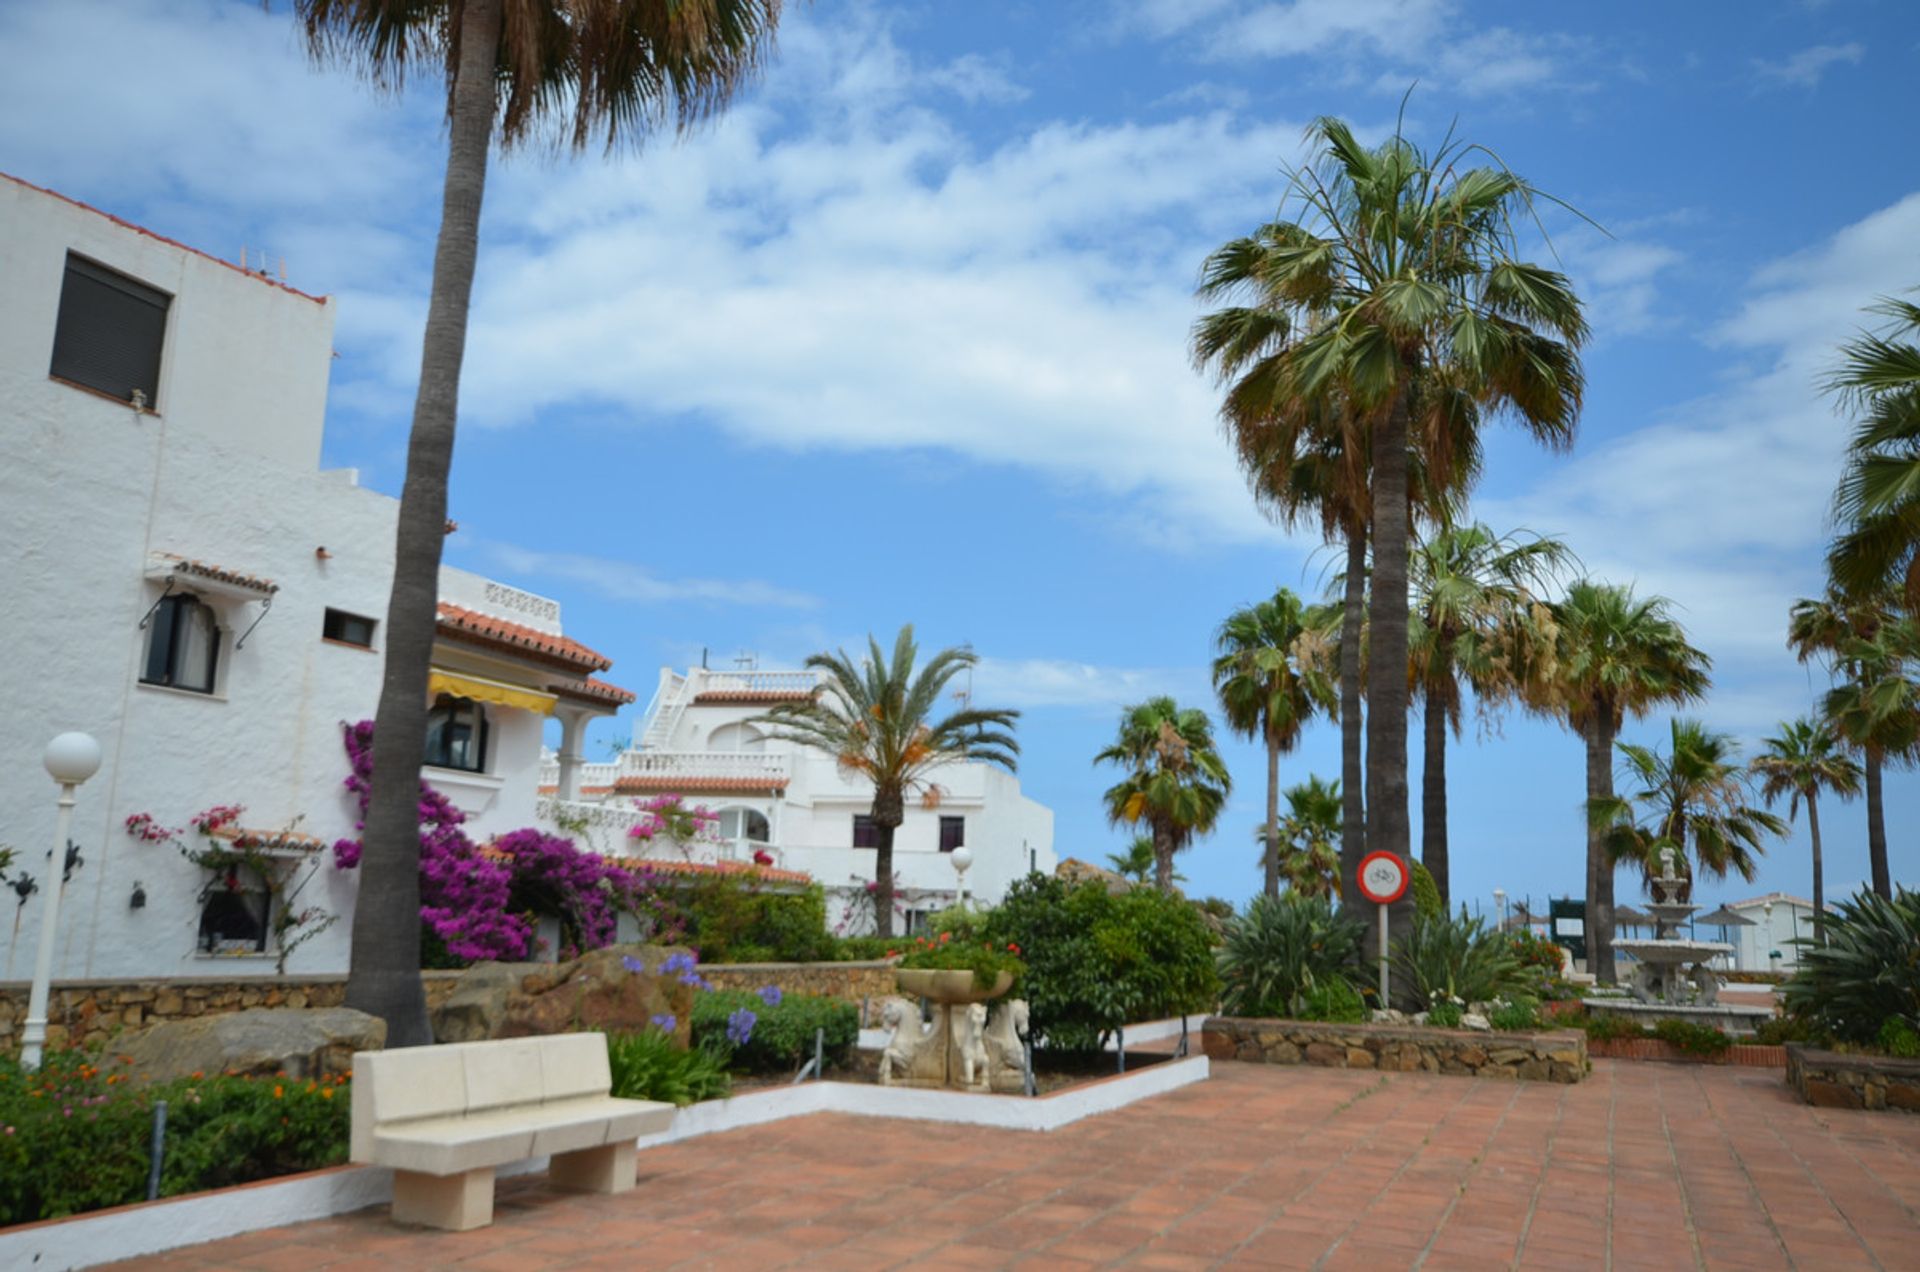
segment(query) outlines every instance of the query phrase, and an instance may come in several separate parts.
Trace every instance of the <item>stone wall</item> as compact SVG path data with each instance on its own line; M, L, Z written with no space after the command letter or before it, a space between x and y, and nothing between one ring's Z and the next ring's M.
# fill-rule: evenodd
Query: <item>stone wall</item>
M1398 1025L1342 1024L1287 1020L1210 1017L1203 1027L1202 1043L1206 1054L1212 1059L1409 1072L1421 1071L1497 1078L1576 1083L1589 1072L1585 1034L1572 1029L1525 1033L1462 1031Z
M880 1000L897 993L891 961L880 960L859 962L724 964L705 965L700 969L707 982L716 989L756 989L773 984L784 992L836 997L857 1005L867 1003L872 1020L863 1020L863 1026L877 1025Z
M160 1021L192 1018L258 1008L323 1008L343 1005L346 981L342 976L294 976L271 978L177 978L133 981L106 979L55 982L49 1000L48 1044L55 1047L76 1044L90 1048L103 1045L117 1034ZM31 988L28 982L0 982L0 1053L11 1053L20 1046ZM459 972L431 971L423 973L429 1007L438 1006L452 991Z
M1868 1055L1834 1053L1795 1042L1786 1045L1786 1081L1808 1104L1824 1107L1899 1111L1920 1114L1920 1061Z

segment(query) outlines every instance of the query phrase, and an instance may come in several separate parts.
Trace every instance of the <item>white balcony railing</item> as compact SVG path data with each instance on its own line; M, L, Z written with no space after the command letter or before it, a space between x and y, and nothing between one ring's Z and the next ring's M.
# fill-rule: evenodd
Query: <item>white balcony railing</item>
M613 762L580 763L578 780L581 787L610 787L617 777L618 765ZM557 760L543 760L539 770L538 785L558 787L560 768Z
M760 671L756 670L706 670L699 673L694 682L694 693L747 693L759 695L810 694L819 683L819 673L807 670Z
M783 755L754 752L715 751L665 751L631 750L621 754L613 781L630 777L645 778L653 780L736 779L764 782L770 786L785 782L790 776L788 758Z

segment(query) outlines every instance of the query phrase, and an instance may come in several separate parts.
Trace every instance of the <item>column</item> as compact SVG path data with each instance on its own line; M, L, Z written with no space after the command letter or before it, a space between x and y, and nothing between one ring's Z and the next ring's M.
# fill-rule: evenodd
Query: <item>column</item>
M562 726L562 737L558 755L559 772L557 798L562 801L575 801L579 799L579 769L583 759L584 734L589 715L585 711L562 709L557 713Z

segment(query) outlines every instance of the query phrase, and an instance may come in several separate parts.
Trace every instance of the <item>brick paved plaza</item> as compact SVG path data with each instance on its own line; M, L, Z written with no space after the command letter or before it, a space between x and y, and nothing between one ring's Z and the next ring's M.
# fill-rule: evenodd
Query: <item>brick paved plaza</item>
M398 1229L380 1210L230 1239L123 1266L279 1270L457 1266L468 1268L1072 1268L1114 1265L1144 1268L1920 1268L1920 1117L1810 1109L1792 1102L1777 1070L1601 1061L1581 1086L1219 1063L1211 1080L1045 1136L823 1114L643 1152L639 1189L618 1198L553 1194L533 1178L502 1183L494 1227L457 1235Z

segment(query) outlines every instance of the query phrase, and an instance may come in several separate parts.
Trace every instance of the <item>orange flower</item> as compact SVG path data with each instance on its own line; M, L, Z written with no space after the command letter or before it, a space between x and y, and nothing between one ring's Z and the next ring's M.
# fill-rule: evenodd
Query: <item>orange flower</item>
M203 1071L195 1071L190 1075L193 1079L198 1080L203 1079L204 1075Z
M282 1098L283 1094L283 1086L276 1084L273 1090L273 1097L277 1100Z
M1017 955L1021 952L1017 943L1009 942L1007 947L1010 952Z
M326 1099L331 1099L335 1091L331 1088L323 1088L319 1093L321 1098Z

